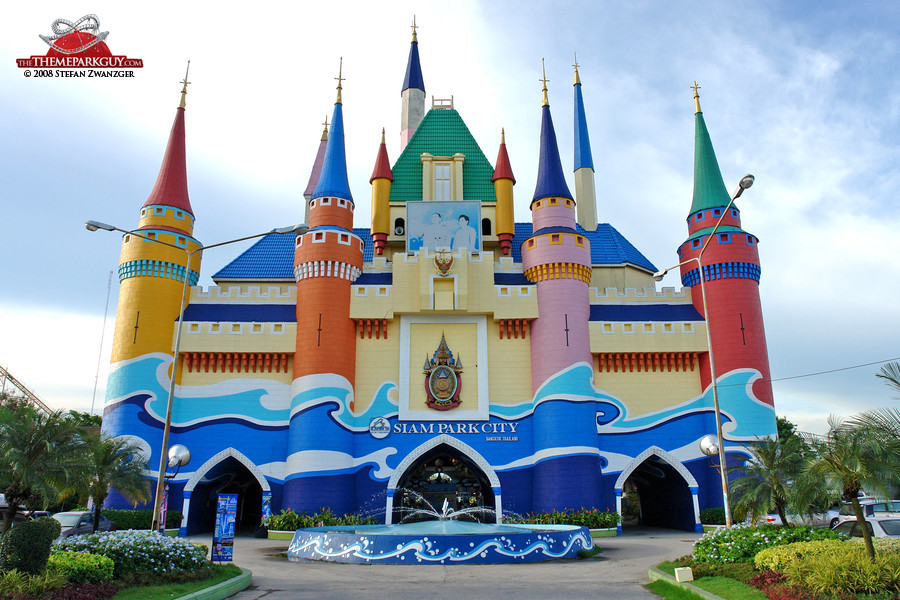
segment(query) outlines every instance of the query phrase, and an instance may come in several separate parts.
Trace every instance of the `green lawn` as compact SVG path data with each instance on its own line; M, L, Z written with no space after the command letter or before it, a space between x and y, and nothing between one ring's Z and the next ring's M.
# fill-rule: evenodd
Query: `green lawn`
M696 600L700 599L705 600L702 596L676 585L663 580L655 580L647 586L654 593L661 596L667 600Z
M715 577L705 577L692 582L696 586L728 600L766 600L766 597L760 590L736 580L726 577L719 576Z
M203 581L178 584L168 584L156 586L136 587L123 590L115 596L113 600L171 600L212 586L237 576L242 572L240 568L232 564L215 566L216 575L212 578Z

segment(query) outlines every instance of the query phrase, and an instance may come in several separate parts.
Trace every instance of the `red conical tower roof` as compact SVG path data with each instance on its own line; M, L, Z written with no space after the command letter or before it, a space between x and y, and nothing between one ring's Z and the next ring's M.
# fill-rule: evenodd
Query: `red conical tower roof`
M155 185L143 206L162 205L173 207L183 210L193 215L188 193L186 167L184 107L180 106L176 111L176 116L170 134L166 150Z
M501 132L501 142L492 179L491 181L493 182L499 179L510 179L515 185L516 181L512 171L505 143L505 132Z
M382 138L373 172L370 178L369 183L378 178L382 178L387 179L393 182L393 178L385 143L385 133L383 128L382 134Z

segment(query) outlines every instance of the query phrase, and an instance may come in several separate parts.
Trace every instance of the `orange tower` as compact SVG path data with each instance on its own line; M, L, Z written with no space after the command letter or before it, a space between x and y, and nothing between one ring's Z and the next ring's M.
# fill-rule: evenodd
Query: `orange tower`
M292 385L292 404L284 494L285 505L312 512L323 506L330 506L339 514L352 511L355 500L351 492L354 483L347 481L347 487L335 486L329 477L305 476L321 448L314 445L317 432L321 431L321 415L315 408L308 411L304 408L322 398L337 399L339 411L352 410L356 363L355 323L350 317L351 285L362 273L364 241L352 231L354 206L348 180L342 118L341 79L339 74L336 101L320 178L309 204L309 231L296 239L294 269L297 286L297 332ZM331 439L326 450L341 451L346 440Z

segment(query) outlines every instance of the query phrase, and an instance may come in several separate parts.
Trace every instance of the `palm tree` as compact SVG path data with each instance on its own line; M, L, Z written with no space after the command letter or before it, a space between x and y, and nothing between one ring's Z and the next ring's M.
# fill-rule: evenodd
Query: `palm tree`
M112 437L106 434L84 434L85 458L79 469L79 483L76 489L93 499L93 532L98 530L102 507L112 487L124 497L135 504L148 500L150 487L146 471L146 461L141 447L130 439L125 437Z
M4 476L6 502L8 506L4 513L1 537L9 530L17 511L20 507L55 498L71 477L73 464L80 444L77 427L64 411L46 413L30 405L0 406L0 469Z
M900 392L900 362L889 362L882 366L881 372L876 374L876 376L886 380L887 385L895 389L896 391Z
M792 490L792 483L800 475L803 458L803 442L798 436L794 435L783 439L760 438L754 443L747 445L752 458L742 467L735 470L742 474L732 482L732 492L737 500L735 504L735 514L748 514L754 522L773 507L784 525L790 526L788 519L789 510L795 507Z
M884 444L883 435L876 430L857 421L845 423L833 415L828 418L829 432L823 436L812 434L802 434L805 440L813 451L804 467L804 474L807 482L821 482L834 494L840 493L842 500L850 502L857 520L861 527L867 554L874 561L875 553L870 533L858 497L860 489L870 489L881 495L887 495L889 482L896 481L900 472L900 462L897 457L895 444Z

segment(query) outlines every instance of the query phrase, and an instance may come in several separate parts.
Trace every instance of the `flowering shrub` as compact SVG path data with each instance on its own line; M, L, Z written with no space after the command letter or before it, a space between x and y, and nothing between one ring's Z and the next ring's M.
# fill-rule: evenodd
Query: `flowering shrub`
M577 510L557 510L547 513L529 513L520 517L504 517L504 521L508 523L554 524L585 526L591 529L599 529L616 527L622 519L617 512L602 511L595 509L583 509Z
M162 536L152 533L130 530L113 532L100 532L93 534L70 536L54 544L54 550L98 554L113 560L115 577L119 578L123 573L138 571L159 574L169 571L193 571L206 565L206 548L180 538Z
M758 552L769 547L789 544L795 542L828 539L839 539L839 535L830 530L808 527L786 527L770 525L763 525L756 527L745 525L737 525L730 528L723 528L706 534L693 544L693 557L696 562L714 562L727 563L752 561Z

